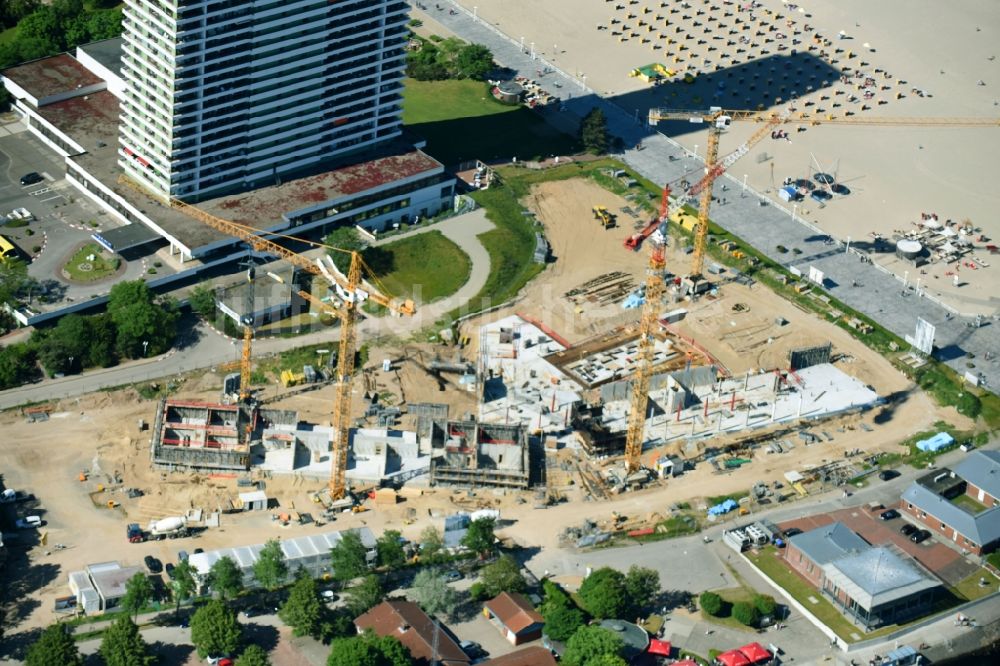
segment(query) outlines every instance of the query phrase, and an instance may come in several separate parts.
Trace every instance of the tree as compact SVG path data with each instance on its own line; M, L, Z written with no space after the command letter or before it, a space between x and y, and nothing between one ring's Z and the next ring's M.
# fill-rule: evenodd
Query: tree
M175 603L175 616L179 611L179 606L183 600L190 597L195 591L197 586L194 577L194 569L187 559L183 559L177 563L174 569L173 579L170 584Z
M235 666L272 666L268 652L262 647L256 644L250 644L244 650L240 656L235 662Z
M449 78L448 68L442 61L442 55L439 49L431 42L425 41L419 50L409 52L407 56L407 76L423 81L442 80Z
M128 358L135 358L158 355L167 351L171 346L175 337L178 315L175 302L170 299L155 299L147 284L141 280L119 282L112 287L109 296L107 311L117 330L116 348L120 356Z
M481 576L484 594L491 599L502 592L523 592L527 587L527 582L521 573L519 564L514 558L508 555L503 555L495 562L483 568L481 572Z
M627 662L621 656L608 654L602 654L592 659L588 660L588 666L627 666Z
M126 589L125 594L122 598L120 605L123 609L137 617L140 610L152 599L153 593L153 587L147 576L141 572L136 572L126 583Z
M383 599L385 594L378 577L374 575L368 575L364 577L359 585L351 589L348 593L347 605L353 615L358 616L380 603Z
M36 355L34 349L26 343L16 343L0 348L0 389L5 389L17 387L35 378L38 374L38 368L36 364Z
M748 626L755 626L759 620L759 614L757 608L752 604L745 602L738 602L733 605L732 616L743 625Z
M107 313L87 317L90 340L90 345L87 350L85 364L89 367L111 367L117 363L117 358L115 352L115 346L117 333L114 323Z
M61 318L55 326L48 330L36 329L32 337L32 343L36 345L40 362L50 374L79 372L86 366L92 343L91 330L89 319L77 314L70 314Z
M199 315L205 320L209 320L213 319L216 309L216 300L214 290L207 284L203 283L196 286L188 295L188 301L192 311Z
M584 623L584 616L581 610L571 603L569 604L555 604L543 606L542 613L545 620L544 632L551 638L558 641L567 641Z
M333 570L333 576L337 581L345 582L359 577L368 572L367 551L361 540L360 533L354 530L342 533L341 539L331 551L331 563Z
M495 67L492 52L486 47L480 44L470 44L463 47L458 51L455 61L456 74L458 78L468 78L480 80L484 80Z
M753 603L759 613L763 616L773 616L777 609L777 605L775 599L769 595L758 594L754 596Z
M254 577L258 583L271 593L281 586L286 580L288 573L288 566L279 541L274 538L266 542L253 566Z
M405 564L406 558L402 543L401 532L394 530L386 530L376 543L377 554L379 565L384 566L391 570L399 567Z
M319 599L317 587L315 581L304 568L300 568L297 573L295 581L291 588L289 595L279 612L279 616L284 623L292 627L294 636L308 636L319 637L320 623L323 616L323 606Z
M420 556L423 561L432 563L437 561L442 553L444 546L443 538L439 530L432 526L428 526L421 532L420 543Z
M494 534L495 526L495 519L490 517L484 517L471 522L466 532L463 536L460 543L483 559L494 552L496 539Z
M352 226L343 226L335 229L323 239L324 244L342 250L361 252L366 247L357 229ZM346 274L349 268L351 257L350 253L334 250L328 250L330 256L334 263L341 272Z
M628 605L625 589L625 576L619 571L604 566L594 571L584 579L579 590L579 594L587 611L593 616L600 619L620 617Z
M58 16L51 6L42 5L30 14L24 17L18 24L18 38L23 39L36 39L45 44L49 51L58 51L64 48L61 24Z
M197 609L191 620L191 640L197 650L199 657L203 659L210 654L234 654L238 649L242 640L242 628L237 619L235 613L222 602L214 599Z
M212 565L209 571L208 580L210 588L219 594L222 599L232 598L238 595L243 589L243 575L241 570L230 556L223 556Z
M28 649L25 659L26 666L51 666L55 664L62 666L82 666L83 661L72 635L70 627L65 624L53 624L46 628L35 643Z
M128 615L122 615L104 632L99 652L106 666L146 666L156 662L156 657L149 654L149 649L139 632L138 627Z
M597 625L582 626L568 639L562 661L570 666L588 666L602 664L598 659L606 656L620 656L624 646L622 638Z
M589 152L596 154L601 154L607 151L608 143L608 137L607 120L601 109L595 107L583 117L581 122L579 138L585 149Z
M699 605L704 612L712 616L717 616L721 613L723 605L721 597L717 594L712 592L706 591L701 594L699 598Z
M449 585L443 575L435 569L423 569L414 577L412 594L414 599L428 615L445 615L449 617L457 602L458 594L456 590Z
M660 590L660 581L658 572L649 568L632 565L626 574L624 583L626 596L629 602L630 615L638 616L643 614L653 603Z
M327 661L327 666L411 666L413 662L407 650L398 639L392 636L378 637L369 630L362 635L335 639L332 643L332 649Z
M236 661L234 666L272 666L267 651L263 648L255 644L247 645L247 647Z

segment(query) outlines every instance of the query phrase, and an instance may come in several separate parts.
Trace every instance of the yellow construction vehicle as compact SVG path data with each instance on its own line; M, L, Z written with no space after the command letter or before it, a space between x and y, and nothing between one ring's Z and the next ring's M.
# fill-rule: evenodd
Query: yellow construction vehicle
M333 435L329 492L332 499L342 499L346 493L346 472L350 423L351 387L355 361L356 323L360 306L366 301L370 301L398 315L412 315L415 311L414 301L394 299L364 263L359 252L332 248L327 248L347 255L351 258L346 273L342 272L328 256L313 261L277 243L271 238L285 238L315 246L324 246L320 243L287 235L267 232L263 230L217 217L174 198L171 206L214 229L243 240L254 250L283 258L299 268L326 279L335 290L340 301L340 307L336 311L341 321L338 350L337 379L333 409ZM250 345L245 340L243 368L248 368ZM363 278L363 272L367 273L369 279ZM330 306L323 304L324 308L331 310Z
M600 205L595 205L592 210L595 219L606 229L614 228L616 225L616 220L614 215L608 211L607 207Z

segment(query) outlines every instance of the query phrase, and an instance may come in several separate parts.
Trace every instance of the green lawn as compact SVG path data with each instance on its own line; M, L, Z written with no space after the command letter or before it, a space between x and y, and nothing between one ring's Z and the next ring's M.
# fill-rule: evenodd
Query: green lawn
M454 294L468 280L471 269L470 258L455 244L438 231L429 231L378 247L391 255L392 270L384 275L379 275L379 279L389 293L398 298L414 298L422 303L429 303Z
M524 107L504 105L494 100L483 82L468 80L422 81L407 79L405 83L403 121L409 131L427 140L426 152L448 165L476 159L491 160L516 156L520 159L525 159L578 152L577 140L554 129L534 112Z
M80 282L92 282L104 279L115 274L120 266L120 259L106 251L95 243L87 243L73 255L63 268L72 280ZM88 258L93 254L93 259Z
M951 591L963 601L968 600L970 601L978 599L996 591L1000 582L988 569L982 567L956 585ZM980 586L980 580L985 578L987 582L987 586Z
M733 605L740 602L753 603L754 592L748 588L744 586L713 591L723 599L723 606L719 616L711 616L702 609L701 616L706 621L742 631L755 631L754 629L741 623L731 615Z
M962 494L951 500L952 503L972 514L977 514L986 510L987 507L971 497L965 494Z

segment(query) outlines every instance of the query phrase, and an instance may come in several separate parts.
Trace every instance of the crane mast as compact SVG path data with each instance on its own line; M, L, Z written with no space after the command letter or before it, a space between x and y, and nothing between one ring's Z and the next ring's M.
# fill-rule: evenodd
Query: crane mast
M339 345L337 371L337 380L333 410L333 439L331 453L331 476L329 482L329 491L332 498L337 499L344 497L346 490L346 472L348 459L352 376L355 365L355 348L357 305L357 300L345 300L341 309L341 335ZM361 266L360 254L352 252L350 266L347 274L348 292L354 294L360 284Z
M645 300L641 316L637 367L631 387L630 407L628 416L625 455L627 472L630 474L638 471L645 437L645 425L651 369L655 342L654 334L657 324L660 304L664 290L664 272L665 268L664 243L667 222L663 219L659 232L652 238L650 255L647 267L645 286Z

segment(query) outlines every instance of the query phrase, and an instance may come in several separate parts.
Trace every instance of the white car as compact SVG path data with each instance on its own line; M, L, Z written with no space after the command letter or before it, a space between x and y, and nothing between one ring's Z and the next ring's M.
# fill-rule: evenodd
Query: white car
M22 208L15 208L7 217L12 220L27 220L29 221L33 219L32 213L25 208L21 207Z
M41 527L42 523L41 518L35 515L32 515L16 521L16 527L20 529L35 529Z

